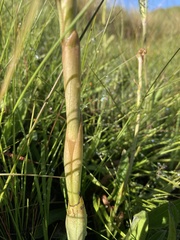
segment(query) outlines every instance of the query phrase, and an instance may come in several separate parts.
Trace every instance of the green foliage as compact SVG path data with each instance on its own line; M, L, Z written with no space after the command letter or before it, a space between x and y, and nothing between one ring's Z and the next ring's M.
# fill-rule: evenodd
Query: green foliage
M179 157L180 153L179 142L180 112L179 107L180 100L179 49L179 44L177 40L179 33L179 8L155 11L147 14L147 43L146 72L143 76L142 97L140 110L136 107L138 72L136 55L141 45L141 23L139 13L132 12L126 13L122 8L117 7L99 12L81 41L82 86L81 107L83 113L84 131L84 167L82 177L82 193L88 213L88 239L124 239L133 229L133 234L137 236L143 235L145 239L179 239L179 223L180 219L179 196ZM62 70L58 20L56 6L50 1L44 1L40 11L37 15L27 39L22 53L6 94L0 104L0 206L0 236L5 239L42 239L66 239L64 224L65 217L66 195L64 186L63 163L63 150L65 126L65 105L62 79L60 74ZM0 80L2 84L15 45L15 41L23 19L29 8L29 1L5 1L0 2ZM134 138L135 119L140 111L141 116L140 127L138 133L134 163L129 177L126 191L124 192L123 185L128 169ZM78 31L80 35L94 10L93 4L77 23ZM136 223L138 217L140 224ZM171 58L176 51L175 57Z
M176 230L178 225L180 221L180 202L179 200L175 200L177 201L174 201L163 204L149 212L149 231L147 240L148 239L161 239L161 237L165 239L177 239L177 234Z
M148 230L148 216L147 212L143 211L142 211L137 214L135 214L130 228L125 238L125 240L135 239L140 240L145 240Z

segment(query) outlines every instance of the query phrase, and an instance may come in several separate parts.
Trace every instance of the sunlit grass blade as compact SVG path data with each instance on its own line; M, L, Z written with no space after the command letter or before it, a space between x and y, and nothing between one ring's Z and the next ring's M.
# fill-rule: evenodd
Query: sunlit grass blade
M30 7L27 15L25 18L16 40L16 43L14 51L10 60L10 62L6 71L6 74L2 86L1 84L0 97L0 102L7 90L16 68L20 57L22 53L24 47L25 41L30 31L32 25L36 16L36 14L39 8L41 1L42 0L33 0Z

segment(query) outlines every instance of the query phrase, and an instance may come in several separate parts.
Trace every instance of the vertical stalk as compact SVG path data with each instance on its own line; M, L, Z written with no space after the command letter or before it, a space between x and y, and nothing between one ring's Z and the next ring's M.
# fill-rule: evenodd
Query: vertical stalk
M143 48L146 48L147 34L147 1L149 0L139 0L139 9L141 17L142 27L142 44ZM145 55L143 60L144 68L144 75L145 89L147 89L147 77L146 62L146 58Z
M142 42L143 48L141 48L138 52L136 56L138 60L138 76L137 95L136 104L137 114L135 122L134 137L132 144L131 151L130 159L129 160L129 164L125 178L122 184L119 189L118 194L117 201L115 202L120 203L116 204L114 208L114 212L112 214L113 218L115 216L118 210L118 208L121 202L123 201L125 193L126 193L129 179L131 174L134 162L134 160L139 150L138 146L137 148L139 130L140 128L141 113L140 111L142 100L141 101L142 95L142 89L143 69L145 73L144 76L145 83L147 86L146 75L146 67L145 56L147 52L145 48L144 48L146 44L146 26L147 6L147 0L139 0L139 5L142 23Z
M145 60L145 56L147 52L145 48L141 48L138 52L136 56L138 60L138 78L137 91L136 106L137 114L135 122L134 135L134 136L131 148L129 163L125 177L123 182L121 186L119 187L115 205L113 210L111 213L111 219L114 219L118 212L119 206L123 201L124 199L125 193L126 195L129 180L132 170L134 162L135 159L139 150L139 147L137 147L138 143L138 138L140 126L141 114L141 107L142 99L141 101L142 96L142 92L143 66L144 66L145 73L145 77L143 78L146 78ZM143 47L146 43L146 20L147 4L147 0L139 0L139 4L141 17L142 21L142 29L143 27L142 35L143 43L142 41Z
M138 78L137 95L136 104L137 114L135 124L134 134L134 138L132 143L131 152L128 169L123 183L118 192L118 202L121 203L125 194L127 190L128 183L133 166L134 162L134 160L139 150L139 148L137 148L138 137L140 126L141 112L141 107L142 99L141 101L142 91L142 74L144 57L146 53L146 50L142 48L138 51L138 52L136 56L138 60ZM118 209L118 207L117 205L115 209L114 207L114 213L112 214L116 214Z
M147 0L139 0L139 8L141 17L142 27L142 44L144 48L146 44L147 26L147 22L146 24L147 20Z
M62 58L63 70L64 84L66 107L66 116L67 124L65 140L64 155L64 163L66 183L68 198L68 206L66 218L66 227L67 235L69 240L80 240L85 238L86 234L87 217L85 208L83 200L80 194L81 188L81 176L83 156L83 133L81 116L80 109L80 89L81 85L80 76L80 43L78 35L75 26L71 27L70 26L75 16L76 12L76 0L57 0L57 5L59 14L60 24L60 34L64 37L62 41Z

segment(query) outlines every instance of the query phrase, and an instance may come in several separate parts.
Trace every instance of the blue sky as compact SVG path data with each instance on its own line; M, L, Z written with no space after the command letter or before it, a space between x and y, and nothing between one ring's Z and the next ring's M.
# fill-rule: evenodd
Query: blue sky
M180 6L180 0L149 0L148 3L148 9L150 10L154 10L158 8L165 8L175 6ZM116 0L116 4L119 4L125 7L126 8L130 9L135 8L137 9L138 7L138 0ZM107 1L111 4L113 4L114 0L109 0Z

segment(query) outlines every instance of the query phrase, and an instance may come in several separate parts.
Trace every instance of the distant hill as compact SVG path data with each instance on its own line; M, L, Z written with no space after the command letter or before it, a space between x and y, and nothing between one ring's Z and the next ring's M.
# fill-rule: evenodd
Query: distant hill
M162 9L158 9L147 13L147 32L149 36L149 37L158 39L163 37L180 35L180 7L171 7L173 8ZM112 19L114 16L114 23L111 25L114 25L114 30L112 26L111 27L111 34L115 33L117 30L118 24L121 29L123 29L123 34L125 38L137 38L141 36L141 20L140 15L138 11L126 11L120 7L116 7L113 14Z
M148 13L148 21L149 31L154 34L158 37L162 36L175 35L179 34L180 36L180 7L171 7L173 8L162 9L164 8L158 9L156 10Z

